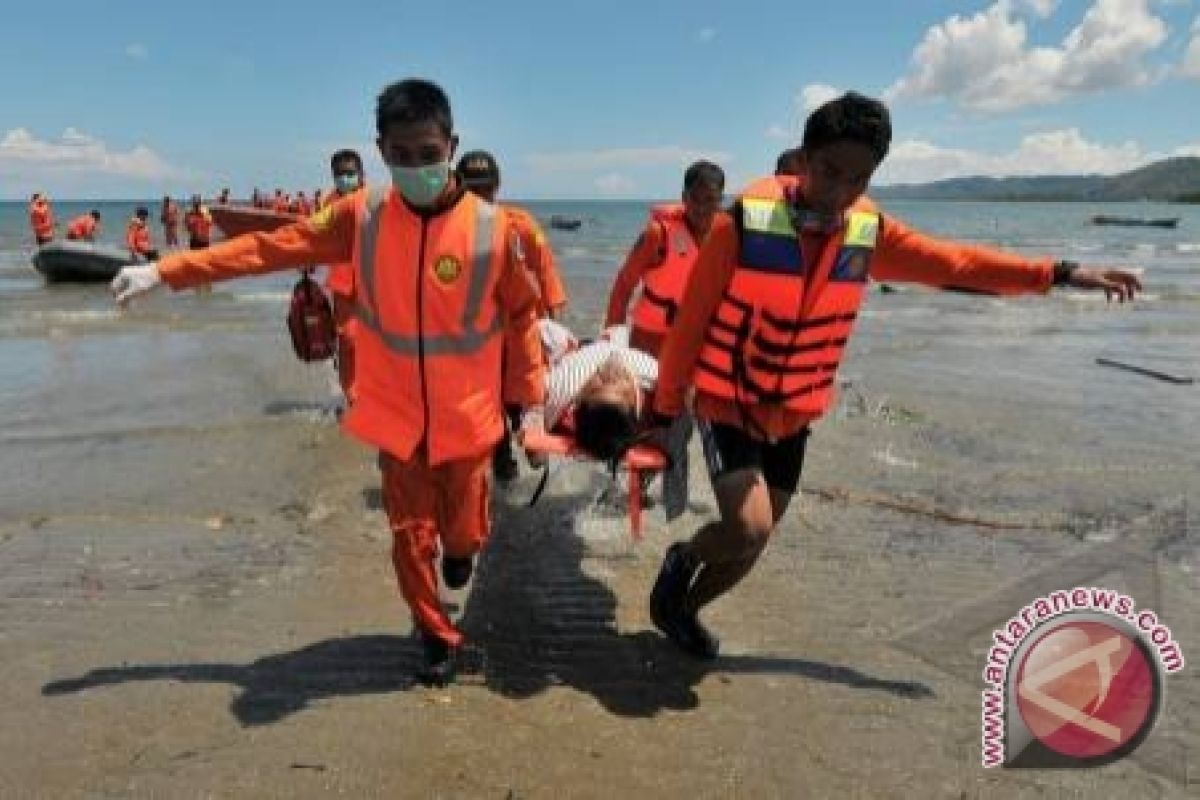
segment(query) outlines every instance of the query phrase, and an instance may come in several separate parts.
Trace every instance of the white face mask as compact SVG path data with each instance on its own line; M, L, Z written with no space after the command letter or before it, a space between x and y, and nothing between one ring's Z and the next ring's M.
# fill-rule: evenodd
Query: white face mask
M360 183L358 174L354 173L344 173L335 176L335 182L336 190L341 194L348 194L359 188Z
M429 207L444 190L449 181L450 165L449 160L419 167L401 167L388 165L394 186L409 203L418 207Z

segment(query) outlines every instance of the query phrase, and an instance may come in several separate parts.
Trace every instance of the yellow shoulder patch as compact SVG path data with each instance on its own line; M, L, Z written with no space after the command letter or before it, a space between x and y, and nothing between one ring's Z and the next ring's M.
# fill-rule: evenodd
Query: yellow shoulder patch
M334 204L329 204L309 217L310 224L318 231L324 231L332 227L334 220Z

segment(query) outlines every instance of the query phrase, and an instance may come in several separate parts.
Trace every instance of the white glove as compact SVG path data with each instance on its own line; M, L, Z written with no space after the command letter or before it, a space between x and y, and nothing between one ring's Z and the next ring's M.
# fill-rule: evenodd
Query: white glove
M161 285L162 281L156 262L150 262L146 264L129 265L121 268L110 284L110 290L119 306L124 307L134 298L147 294Z

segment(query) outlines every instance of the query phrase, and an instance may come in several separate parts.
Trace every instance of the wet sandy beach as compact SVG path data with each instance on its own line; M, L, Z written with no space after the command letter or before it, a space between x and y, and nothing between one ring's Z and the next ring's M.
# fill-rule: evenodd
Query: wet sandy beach
M1186 797L1196 793L1199 696L1191 667L1167 680L1166 710L1152 739L1130 759L1091 771L986 771L979 766L980 674L990 631L1038 594L1070 584L1124 589L1168 623L1187 656L1200 646L1196 545L1197 457L1193 448L1196 392L1171 394L1161 427L1122 431L1118 409L1104 426L1103 396L1085 389L1065 393L1050 380L1006 380L1021 369L1020 342L988 351L990 378L963 383L971 339L942 340L916 329L888 337L869 319L844 376L854 384L811 440L804 489L755 573L706 615L724 643L721 660L706 666L680 656L652 630L645 601L664 548L713 514L711 496L694 452L692 510L668 529L654 508L642 542L629 539L619 509L601 499L606 479L589 465L562 465L536 508L523 507L536 482L529 472L496 498L494 538L468 591L448 595L472 640L459 684L443 691L414 686L408 676L420 655L392 577L373 454L340 437L324 413L328 373L290 360L274 308L257 324L213 322L179 333L179 320L157 321L200 299L159 300L102 337L79 339L79 324L39 340L59 349L63 393L5 428L0 514L0 753L0 795L7 797L1076 797ZM89 347L137 347L127 375L91 377ZM123 416L148 380L158 381L149 408ZM1120 377L1122 391L1168 392L1135 377ZM1061 370L1084 369L1065 356Z

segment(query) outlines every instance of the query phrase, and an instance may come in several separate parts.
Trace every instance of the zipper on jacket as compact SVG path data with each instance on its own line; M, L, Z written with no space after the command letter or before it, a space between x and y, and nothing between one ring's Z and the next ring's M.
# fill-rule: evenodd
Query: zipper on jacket
M418 444L424 443L426 450L427 458L431 446L428 441L430 414L428 392L425 374L424 343L423 285L424 261L429 220L421 215L421 234L416 274L418 357L418 366L421 389L423 420L422 433Z

